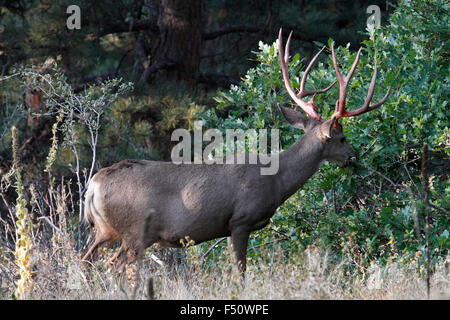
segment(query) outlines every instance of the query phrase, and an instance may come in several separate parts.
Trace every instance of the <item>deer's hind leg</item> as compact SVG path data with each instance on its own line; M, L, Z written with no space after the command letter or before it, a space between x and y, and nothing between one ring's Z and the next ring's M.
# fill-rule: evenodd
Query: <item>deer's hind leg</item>
M98 239L96 238L94 242L89 248L85 255L83 256L82 260L87 262L91 262L97 259L97 254L96 249L101 245L107 241L109 240L107 239L100 238Z
M125 234L122 239L122 243L120 248L108 262L112 266L117 270L126 265L131 264L137 260L142 258L145 248L149 247L154 244L158 240L155 238L147 239L144 241L143 237L139 235L133 234Z
M98 248L102 246L111 247L120 237L118 233L113 229L105 224L99 224L95 226L96 228L96 234L94 243L91 245L86 253L81 260L88 262L92 262L97 259L98 255Z
M116 270L119 270L128 264L132 264L138 257L138 249L137 249L135 244L131 245L130 246L129 242L124 239L122 239L122 243L120 248L108 262L108 264Z
M82 260L87 262L91 262L91 263L98 259L98 250L102 247L106 247L110 248L115 241L115 239L112 239L108 237L101 236L96 238L94 242L89 248L85 255L83 256Z

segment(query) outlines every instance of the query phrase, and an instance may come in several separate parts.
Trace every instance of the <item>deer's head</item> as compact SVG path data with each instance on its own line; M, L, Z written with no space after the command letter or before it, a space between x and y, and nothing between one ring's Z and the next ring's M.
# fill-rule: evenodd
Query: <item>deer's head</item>
M294 127L305 131L305 136L319 143L321 147L323 158L329 161L334 162L342 166L347 165L355 159L355 154L353 149L344 137L342 125L338 121L339 118L355 116L368 112L382 105L386 100L390 92L390 87L382 99L377 103L370 105L374 92L377 74L377 67L375 62L374 71L366 98L362 107L356 110L349 111L345 110L347 88L350 80L358 63L362 47L359 50L355 60L349 72L344 79L341 75L338 67L333 44L331 49L332 53L333 62L339 84L339 96L335 106L335 111L329 120L323 119L318 112L318 108L314 102L314 97L318 94L328 91L336 82L331 83L327 88L308 92L305 88L306 79L312 67L323 49L318 52L311 61L305 71L301 81L298 93L295 93L290 83L288 72L289 49L292 32L290 34L287 41L285 50L283 49L282 40L282 31L280 28L279 37L279 57L285 86L291 98L306 114L287 108L279 106L280 109L286 120ZM306 102L302 98L312 95L312 98Z

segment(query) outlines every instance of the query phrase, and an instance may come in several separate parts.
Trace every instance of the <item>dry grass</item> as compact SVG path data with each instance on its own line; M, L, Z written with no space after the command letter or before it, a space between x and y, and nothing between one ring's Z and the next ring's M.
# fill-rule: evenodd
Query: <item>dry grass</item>
M362 279L362 275L349 272L348 263L344 261L334 265L329 264L329 258L325 251L315 248L310 248L303 253L293 257L289 263L283 261L281 249L277 248L272 254L270 261L250 264L245 280L242 282L236 273L236 269L231 262L228 266L232 271L219 271L218 269L208 272L197 270L175 272L170 276L160 273L153 276L157 298L162 299L426 299L426 288L424 278L418 274L414 267L391 262L384 266L373 264L366 273L366 279ZM450 260L440 263L432 281L433 285L432 298L450 298L449 275L448 271Z
M147 288L149 279L153 280L154 299L426 299L426 289L423 270L417 267L416 263L389 262L383 266L374 262L363 274L352 271L350 259L331 263L332 259L324 249L310 248L301 253L291 255L287 261L281 248L276 246L263 252L264 260L250 260L245 280L242 281L236 271L233 258L219 261L211 267L212 262L208 261L210 268L206 268L201 262L199 251L195 246L186 250L169 250L158 248L147 251L142 263L132 265L119 275L104 266L106 258L87 268L80 261L80 254L74 250L71 243L64 234L55 233L47 247L35 247L33 257L35 288L29 299L130 299L137 282L136 299L149 299ZM450 257L438 264L432 279L432 299L450 299L450 279L449 275ZM4 250L1 257L0 299L10 299L15 289L12 280L18 278L14 271L15 267ZM166 263L162 267L156 264L150 257L152 251ZM140 281L136 282L136 273L140 275Z

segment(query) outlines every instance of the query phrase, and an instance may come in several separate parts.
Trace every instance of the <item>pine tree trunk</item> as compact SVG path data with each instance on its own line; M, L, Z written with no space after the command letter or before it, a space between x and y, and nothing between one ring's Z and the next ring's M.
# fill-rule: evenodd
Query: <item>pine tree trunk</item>
M200 57L202 42L204 4L204 0L161 0L158 15L158 19L159 35L149 34L150 49L149 66L146 71L151 74L144 75L147 81L151 81L150 75L158 71L158 79L165 74L168 80L182 80L192 84L196 82L199 73Z

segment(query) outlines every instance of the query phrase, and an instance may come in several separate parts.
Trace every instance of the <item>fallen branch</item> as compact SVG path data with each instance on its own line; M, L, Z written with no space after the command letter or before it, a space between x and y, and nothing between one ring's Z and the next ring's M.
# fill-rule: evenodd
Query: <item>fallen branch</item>
M154 261L159 265L162 267L164 267L164 263L155 255L154 254L150 254L150 258Z
M263 244L257 245L251 247L246 251L248 252L257 248L260 247L273 243L275 243L281 241L286 241L290 239L288 238L277 238L279 239L275 239L267 242Z
M222 237L224 238L221 238L214 243L202 256L202 259L205 259L213 249L219 245L220 243L226 239L228 238L226 237Z
M20 74L18 73L14 73L14 74L7 76L2 77L1 76L0 81L8 80L6 79L12 78Z
M45 216L44 216L36 218L39 220L43 220L45 221L54 229L61 235L65 238L64 239L68 241L69 240L65 234L55 225L51 222L49 218Z

